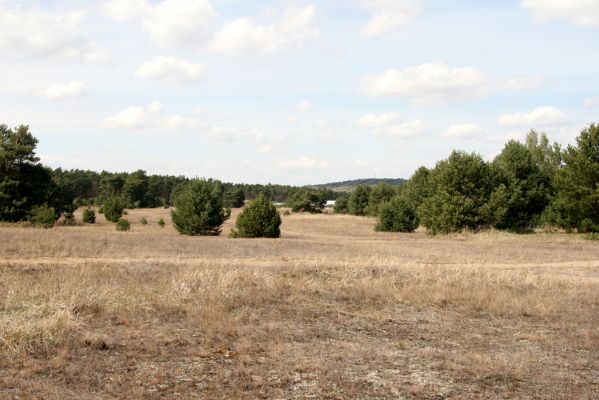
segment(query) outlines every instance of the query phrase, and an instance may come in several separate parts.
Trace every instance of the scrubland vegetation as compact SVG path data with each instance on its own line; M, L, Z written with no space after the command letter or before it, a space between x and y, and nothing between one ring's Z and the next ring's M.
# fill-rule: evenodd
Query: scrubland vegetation
M0 398L330 398L389 398L426 399L453 398L596 398L599 394L598 355L599 263L596 243L576 234L540 234L518 235L496 231L431 237L422 232L407 234L374 232L375 219L329 213L284 215L279 239L227 239L239 212L235 209L219 237L188 237L179 235L170 222L163 230L156 222L169 219L170 209L130 210L131 231L122 234L101 217L95 224L47 229L0 227ZM139 222L141 215L149 220L146 226Z
M430 399L453 398L599 398L599 249L595 240L599 229L599 127L592 124L581 132L576 145L564 149L533 131L525 143L509 142L493 162L486 162L478 154L456 151L431 169L422 167L403 185L358 186L351 194L340 194L334 209L325 209L328 191L309 187L284 189L288 207L281 213L272 203L283 193L254 193L210 179L174 180L169 177L147 177L142 170L126 175L49 170L35 157L36 140L24 126L12 130L1 125L0 174L0 398L78 399L83 398L307 398ZM93 198L80 196L79 178L100 176L99 190ZM158 198L150 189L151 182L169 184Z

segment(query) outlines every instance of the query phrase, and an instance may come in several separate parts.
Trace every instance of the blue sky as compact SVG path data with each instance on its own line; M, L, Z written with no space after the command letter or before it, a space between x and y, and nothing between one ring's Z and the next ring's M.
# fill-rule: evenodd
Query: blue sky
M547 133L551 140L571 144L582 127L599 119L599 2L595 0L437 1L401 0L256 1L224 0L188 0L20 1L0 0L0 121L9 125L28 124L40 141L38 152L44 163L55 167L118 171L144 169L149 172L209 177L236 182L303 184L367 177L409 177L419 165L432 166L455 148L477 152L490 161L510 138L521 139L531 127Z

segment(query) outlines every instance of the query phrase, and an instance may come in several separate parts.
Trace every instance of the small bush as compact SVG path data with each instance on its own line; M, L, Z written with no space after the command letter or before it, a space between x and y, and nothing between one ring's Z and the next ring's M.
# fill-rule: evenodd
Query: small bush
M130 224L128 220L126 219L121 219L123 218L119 219L116 225L117 232L118 231L129 231L130 229Z
M407 199L397 196L380 206L378 222L374 230L389 232L412 232L419 227L419 219L415 208L411 206Z
M290 216L291 214L290 210L285 210L283 214L285 216Z
M60 218L57 222L57 225L62 226L77 226L78 224L73 213L71 212L66 212L63 219L61 221Z
M122 215L129 215L128 211L127 210L123 210Z
M139 221L142 225L147 225L148 222L146 218L145 217L141 217Z
M104 212L104 207L102 206L100 206L98 210L99 215L100 214L103 214Z
M241 212L236 221L235 227L231 232L231 237L235 237L254 238L259 237L276 238L280 236L281 217L277 209L264 195L260 194L256 199Z
M586 239L589 240L599 240L599 232L592 232L585 236Z
M163 218L160 218L158 222L158 225L162 228L166 227L165 226L165 222Z
M33 225L37 227L52 228L55 224L58 218L58 216L54 208L48 206L44 204L44 205L34 207L30 214L30 220Z
M96 217L95 212L92 208L88 208L83 211L82 218L82 222L85 223L90 224L94 224L96 221Z
M111 222L117 222L122 217L124 209L124 205L122 201L119 197L114 196L106 199L104 203L103 208L104 215L107 220Z

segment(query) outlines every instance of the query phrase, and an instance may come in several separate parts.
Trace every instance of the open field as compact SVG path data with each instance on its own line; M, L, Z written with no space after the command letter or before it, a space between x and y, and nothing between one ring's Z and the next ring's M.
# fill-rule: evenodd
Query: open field
M228 222L221 237L189 238L176 235L166 209L129 211L132 231L120 234L99 215L97 225L46 230L0 226L0 399L150 398L387 399L528 399L599 398L599 243L564 234L515 235L496 232L430 238L424 234L374 233L372 219L337 215L284 215L280 240L227 239L234 217ZM163 230L156 223L161 216L168 222ZM138 223L140 216L148 218L148 226Z

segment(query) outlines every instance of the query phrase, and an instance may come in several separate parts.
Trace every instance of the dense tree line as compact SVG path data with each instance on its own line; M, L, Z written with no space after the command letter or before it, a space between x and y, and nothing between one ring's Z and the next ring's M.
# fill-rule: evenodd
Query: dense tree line
M531 130L524 143L509 141L494 160L487 162L479 154L456 151L430 169L421 166L403 186L392 186L383 182L374 187L361 184L350 194L333 192L329 189L275 185L224 184L218 181L191 179L181 176L148 175L142 170L126 173L116 173L75 170L49 169L40 163L35 151L38 142L25 125L12 129L0 124L0 221L12 222L26 220L41 226L51 226L61 215L68 223L75 208L83 204L104 206L100 209L108 220L120 223L124 208L175 206L172 216L175 227L183 234L219 234L221 225L230 215L228 209L242 206L246 200L257 199L236 229L239 236L272 235L278 231L278 214L265 204L274 201L286 201L293 211L322 212L328 199L336 199L335 212L379 217L375 229L385 231L412 231L421 224L431 233L448 233L469 230L475 231L492 227L517 232L525 232L542 225L562 228L570 231L599 232L599 125L591 124L580 132L575 144L563 149L556 143L551 145L546 135ZM252 221L262 220L263 215L270 223L255 230Z
M540 226L558 227L569 231L588 232L599 232L599 125L592 124L580 132L575 144L563 149L556 143L550 144L546 135L532 131L528 134L524 143L509 141L494 160L487 162L478 154L455 151L446 159L438 162L433 169L419 168L406 184L393 191L381 185L374 188L362 186L353 191L348 199L341 204L336 205L336 211L359 215L378 216L377 230L392 231L413 231L418 226L417 221L433 234L492 228L517 232L526 232Z

